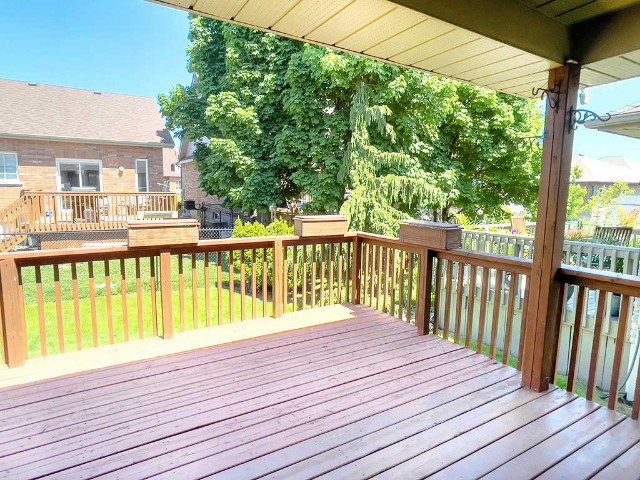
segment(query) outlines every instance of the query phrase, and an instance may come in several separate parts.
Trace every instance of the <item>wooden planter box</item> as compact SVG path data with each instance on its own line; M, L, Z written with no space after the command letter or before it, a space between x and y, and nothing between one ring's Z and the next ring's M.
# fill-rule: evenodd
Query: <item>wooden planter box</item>
M414 220L408 220L402 222L400 226L400 240L404 242L420 245L431 248L445 250L456 249L461 247L462 227L458 225Z
M306 237L333 236L346 234L347 226L346 217L341 215L308 215L306 216L298 216L294 217L295 233L297 236Z
M198 220L186 219L184 220L146 220L132 221L128 222L128 247L135 247L166 246L185 245L193 245L198 243L199 239L199 224Z

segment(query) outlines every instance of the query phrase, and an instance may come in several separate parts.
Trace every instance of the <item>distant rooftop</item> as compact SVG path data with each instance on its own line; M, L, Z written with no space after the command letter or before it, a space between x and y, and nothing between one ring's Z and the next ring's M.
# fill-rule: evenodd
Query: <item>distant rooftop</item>
M167 129L154 98L111 93L0 79L0 137L10 137L104 143L131 144L159 147L173 147L174 143L170 133Z
M581 155L574 155L572 161L572 165L578 165L582 170L582 176L578 181L582 183L613 183L617 182L636 183L640 183L640 161L625 157L615 156L605 157L598 159Z
M588 128L604 132L640 139L640 101L609 112L612 118L606 121L595 120L586 122L585 125Z

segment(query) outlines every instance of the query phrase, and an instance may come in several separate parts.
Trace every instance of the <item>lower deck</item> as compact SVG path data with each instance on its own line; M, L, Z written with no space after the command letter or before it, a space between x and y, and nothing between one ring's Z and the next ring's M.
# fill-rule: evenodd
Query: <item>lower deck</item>
M521 388L519 371L435 336L418 336L414 327L370 308L350 306L352 319L202 349L23 385L0 390L0 478L35 478L75 479L84 478L218 478L231 479L268 478L494 478L634 478L640 458L640 424L560 389L537 393Z

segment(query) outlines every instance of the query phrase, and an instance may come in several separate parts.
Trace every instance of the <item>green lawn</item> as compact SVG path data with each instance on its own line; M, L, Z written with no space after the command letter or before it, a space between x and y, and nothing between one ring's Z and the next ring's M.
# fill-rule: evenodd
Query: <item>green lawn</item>
M160 335L162 331L162 314L158 258L143 258L139 260L133 259L80 263L75 266L63 264L56 269L52 266L42 266L39 273L42 296L42 315L44 319L44 335L47 355L60 353L58 307L61 312L62 334L65 352L78 349L74 298L77 298L80 336L83 348L91 348L94 343L90 286L93 279L97 345L109 344L112 329L114 343L125 341L125 331L131 339L139 338L141 329L145 338L154 336L154 323ZM245 258L245 297L241 293L241 268L239 252L234 255L233 320L231 315L230 276L229 256L226 252L221 256L220 270L217 264L217 254L209 254L210 307L207 315L205 296L205 254L192 255L172 256L171 282L174 330L178 332L208 325L222 324L241 320L243 298L245 303L245 318L252 318L254 308L252 296L252 267L249 255ZM25 267L21 271L24 298L29 359L41 356L40 311L38 303L37 272L35 267ZM263 317L262 258L261 251L257 258L256 279L257 298L255 303L256 317ZM156 278L156 322L154 322L152 304L152 278ZM270 284L266 293L267 301L266 316L273 315ZM320 268L318 267L316 283L316 305L320 305ZM108 290L111 294L111 327L108 321ZM325 303L328 304L328 270L325 274ZM337 301L337 272L334 278L334 302ZM307 308L311 308L311 288L309 280ZM123 309L122 286L124 282L126 308ZM183 279L183 295L181 303L180 290L180 275ZM300 309L302 287L298 286L298 304ZM194 318L194 289L196 293L197 314ZM291 283L292 269L291 263L289 277ZM302 276L300 270L298 277L299 283ZM217 285L220 276L221 289ZM288 307L292 311L291 298ZM269 271L266 278L273 277ZM344 289L342 299L347 297ZM195 289L192 281L195 274ZM293 287L289 284L289 295ZM60 294L56 304L58 289Z

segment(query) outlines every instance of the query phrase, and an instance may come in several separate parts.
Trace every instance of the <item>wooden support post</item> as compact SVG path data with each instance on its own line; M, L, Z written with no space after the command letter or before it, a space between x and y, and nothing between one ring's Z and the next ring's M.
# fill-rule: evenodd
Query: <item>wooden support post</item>
M352 255L351 284L352 291L351 298L351 303L357 305L361 303L361 267L362 245L362 240L360 237L356 236L353 241L353 257Z
M418 284L418 295L416 309L416 324L419 335L424 335L429 333L429 325L431 309L431 301L433 277L433 270L434 258L432 253L429 249L425 249L420 256Z
M20 285L20 278L17 266L15 260L7 259L5 260L0 260L0 287L2 299L1 304L1 310L3 326L2 330L3 334L3 347L5 362L9 368L23 366L27 358L26 326L23 306L24 301Z
M553 380L558 345L559 327L557 311L561 289L556 277L561 263L569 186L574 132L571 125L572 110L576 108L579 85L580 67L573 63L549 71L549 89L557 88L558 93L549 93L551 103L546 110L545 130L534 249L534 254L528 305L522 367L522 385L537 391L547 390Z
M283 265L284 261L283 256L283 247L282 240L274 240L273 271L273 283L272 288L273 310L273 314L274 318L280 318L283 314L283 306L284 276L284 272Z
M165 339L170 339L174 337L174 332L172 306L171 263L171 255L170 251L161 251L160 256L160 271L161 293L163 332L162 337Z

